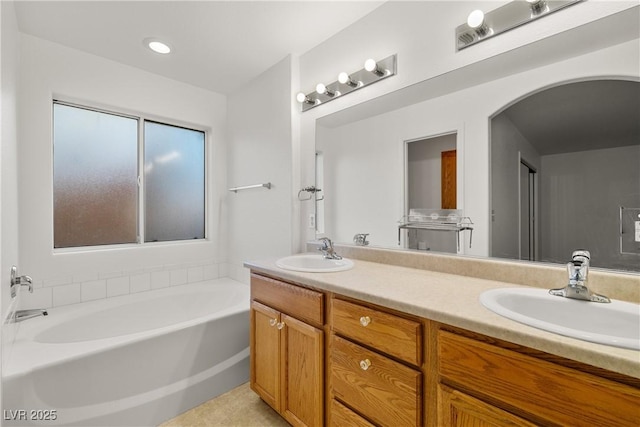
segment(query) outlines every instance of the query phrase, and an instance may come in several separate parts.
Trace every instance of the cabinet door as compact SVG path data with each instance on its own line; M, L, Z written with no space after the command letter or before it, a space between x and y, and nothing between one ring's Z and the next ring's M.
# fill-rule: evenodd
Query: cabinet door
M282 409L281 413L288 422L295 426L323 426L323 420L323 343L323 331L282 313L281 318L283 327L281 331L281 346L283 382L281 391Z
M250 341L251 387L262 399L276 410L280 412L281 378L280 370L281 366L280 357L280 331L276 328L280 322L280 312L257 302L253 301L251 305L251 332Z
M438 391L438 425L444 427L485 427L520 426L533 427L533 424L521 418L453 389L440 385Z

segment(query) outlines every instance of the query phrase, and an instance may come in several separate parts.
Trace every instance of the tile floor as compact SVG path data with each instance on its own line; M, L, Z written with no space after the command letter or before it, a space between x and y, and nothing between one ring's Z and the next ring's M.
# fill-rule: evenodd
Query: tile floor
M255 394L246 383L232 390L186 412L160 425L159 427L286 427L290 425Z

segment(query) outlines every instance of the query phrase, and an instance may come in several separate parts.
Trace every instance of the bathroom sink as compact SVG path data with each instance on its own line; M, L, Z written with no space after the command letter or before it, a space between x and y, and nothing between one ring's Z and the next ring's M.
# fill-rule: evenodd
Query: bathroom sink
M288 270L304 272L336 272L349 270L354 266L353 261L344 258L339 260L329 259L325 259L323 255L312 253L305 253L282 258L276 261L276 265L281 268Z
M480 301L488 309L498 314L521 323L558 334L582 340L612 346L640 350L640 305L621 301L614 300L610 303L598 303L566 298L550 295L546 289L515 288L501 288L487 291L481 294Z

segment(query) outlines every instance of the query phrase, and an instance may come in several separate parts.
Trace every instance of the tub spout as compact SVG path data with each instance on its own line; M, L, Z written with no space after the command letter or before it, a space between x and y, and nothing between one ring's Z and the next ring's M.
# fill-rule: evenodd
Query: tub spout
M17 310L13 316L13 320L15 323L30 319L35 317L44 316L48 315L47 309L29 309L27 310Z

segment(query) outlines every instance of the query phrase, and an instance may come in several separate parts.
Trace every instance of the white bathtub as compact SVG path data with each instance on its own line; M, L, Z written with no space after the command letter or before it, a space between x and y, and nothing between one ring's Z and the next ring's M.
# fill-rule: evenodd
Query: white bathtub
M248 380L249 302L249 287L229 279L209 281L51 309L48 316L30 319L11 326L16 327L14 342L3 350L3 425L64 425L153 426L173 417Z

